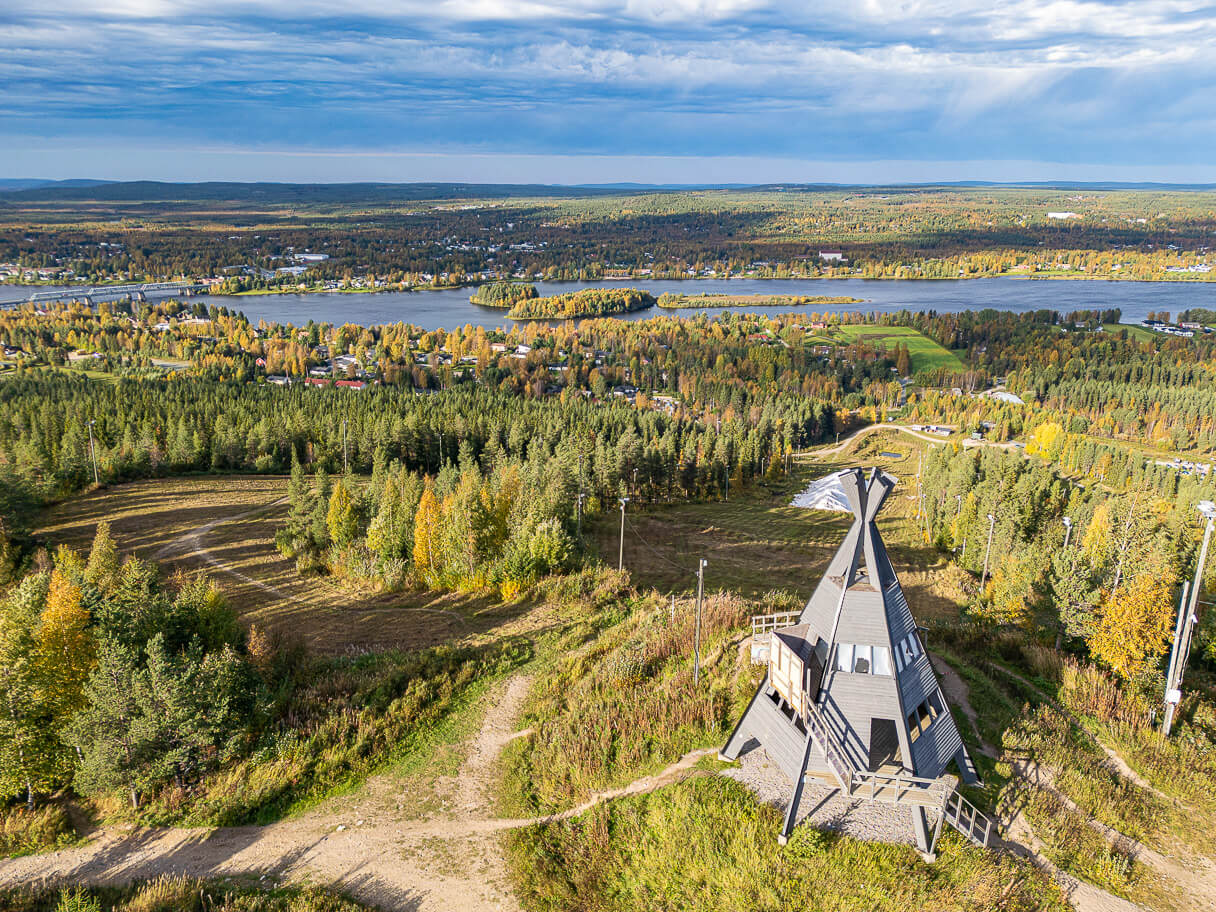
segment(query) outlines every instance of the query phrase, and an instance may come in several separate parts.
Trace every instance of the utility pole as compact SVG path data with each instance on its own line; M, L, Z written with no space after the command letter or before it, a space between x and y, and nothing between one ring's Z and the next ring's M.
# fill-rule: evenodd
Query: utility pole
M707 559L700 559L697 572L697 594L695 618L694 649L694 685L699 684L700 639L701 617L702 612L704 568L707 564Z
M729 499L730 472L731 470L729 460L726 466L727 475L726 473L725 500L727 503Z
M625 506L629 501L629 497L622 497L620 500L620 511L621 515L619 556L618 565L618 570L623 572L623 548L625 524Z
M343 446L344 468L344 474L349 474L347 439L347 420L343 418Z
M1071 518L1066 515L1063 519L1063 523L1066 529L1066 533L1063 548L1066 552L1069 546L1071 533L1073 525Z
M95 486L99 486L99 478L98 465L96 456L93 432L94 420L88 421L90 453L94 472Z
M583 508L583 503L586 495L580 491L577 500L577 536L581 541L581 532Z
M1167 682L1165 719L1163 723L1163 736L1169 735L1176 706L1181 698L1181 684L1189 658L1192 636L1198 619L1196 614L1199 594L1203 585L1203 578L1209 546L1216 520L1216 504L1211 501L1203 501L1197 507L1206 520L1205 529L1194 578L1189 585L1189 599L1186 585L1184 589Z
M984 587L988 573L990 552L992 542L995 519L995 515L991 513L987 515L990 522L990 527L988 535L983 572L981 582L981 590Z
M966 535L962 546L962 550L960 558L960 564L964 564L967 547L968 539Z
M1190 582L1185 580L1182 589L1176 626L1167 673L1165 692L1165 710L1161 732L1163 738L1169 736L1176 708L1181 698L1179 683L1178 667L1182 641L1186 632Z
M958 494L956 497L957 503L956 518L956 522L961 516L962 494Z

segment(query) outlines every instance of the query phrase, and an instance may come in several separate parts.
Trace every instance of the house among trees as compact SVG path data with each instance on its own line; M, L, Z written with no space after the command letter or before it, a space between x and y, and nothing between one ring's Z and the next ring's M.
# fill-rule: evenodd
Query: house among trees
M769 636L768 671L722 752L723 759L731 760L758 745L795 783L779 839L783 844L793 829L804 784L808 778L835 784L846 796L909 808L918 849L931 856L944 821L978 844L987 845L991 823L957 792L958 779L946 772L952 763L967 784L978 781L974 767L951 714L874 521L897 480L875 469L868 479L860 468L841 472L841 483L856 518L803 611L754 618L754 636Z

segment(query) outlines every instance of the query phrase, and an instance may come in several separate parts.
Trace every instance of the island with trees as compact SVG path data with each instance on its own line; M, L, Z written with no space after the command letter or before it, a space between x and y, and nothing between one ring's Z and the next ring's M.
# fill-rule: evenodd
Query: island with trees
M537 298L539 294L535 286L529 283L513 282L492 282L480 285L469 298L470 302L482 306L509 309L520 302Z
M650 293L633 288L620 288L598 289L592 288L554 296L521 299L507 312L511 319L535 319L544 320L607 316L646 309L654 306L657 300Z

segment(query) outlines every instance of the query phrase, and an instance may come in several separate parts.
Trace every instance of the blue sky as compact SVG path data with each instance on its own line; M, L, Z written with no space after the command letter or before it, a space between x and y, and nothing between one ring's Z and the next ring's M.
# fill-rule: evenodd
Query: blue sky
M1085 179L1216 181L1216 5L1174 0L1091 2L1087 0L902 0L569 0L355 0L342 4L312 0L56 0L7 0L0 9L0 177L208 179L746 182Z

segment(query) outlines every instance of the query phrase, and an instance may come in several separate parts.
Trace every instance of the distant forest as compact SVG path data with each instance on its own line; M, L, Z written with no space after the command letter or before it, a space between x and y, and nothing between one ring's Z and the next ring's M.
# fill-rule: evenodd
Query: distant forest
M1024 187L773 188L685 190L434 184L387 185L171 184L141 182L93 186L57 185L0 192L0 262L69 274L79 281L227 276L234 291L272 284L370 279L389 284L457 284L495 279L583 279L696 276L937 278L1037 274L1117 278L1207 279L1209 246L1216 227L1216 192L1210 190ZM305 277L258 275L289 264L299 251L327 254L328 260L310 264Z

